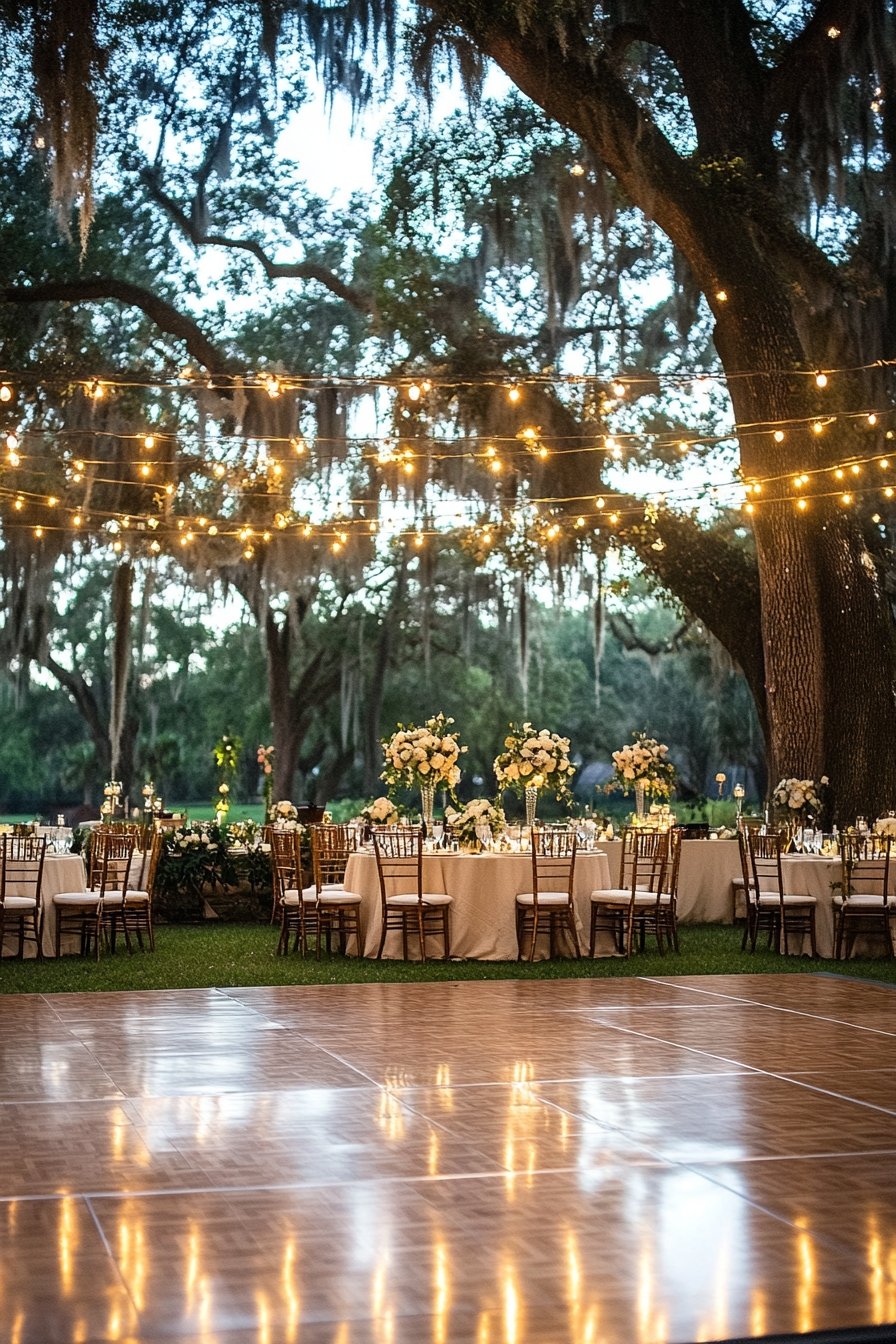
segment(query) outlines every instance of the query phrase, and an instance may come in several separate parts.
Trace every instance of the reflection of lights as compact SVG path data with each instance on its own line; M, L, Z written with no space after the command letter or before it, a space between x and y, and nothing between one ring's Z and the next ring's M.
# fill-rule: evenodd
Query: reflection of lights
M404 1137L405 1129L405 1117L403 1107L396 1097L384 1088L380 1093L377 1111L377 1122L380 1128L389 1140L399 1140Z
M434 1246L433 1287L433 1313L435 1318L433 1332L433 1344L446 1344L450 1314L450 1279L448 1249L444 1241L438 1239Z
M270 1317L270 1311L266 1293L260 1289L256 1289L255 1294L257 1330L257 1344L271 1344Z
M284 1325L285 1333L284 1344L293 1344L297 1337L301 1313L301 1300L296 1287L296 1245L294 1237L290 1237L286 1242L283 1249L281 1277L283 1294L287 1307L287 1313Z
M804 1217L796 1220L800 1229L797 1240L797 1249L799 1264L799 1276L797 1297L798 1315L798 1333L807 1333L813 1329L813 1317L815 1270L814 1247Z
M440 1144L439 1131L433 1128L430 1133L429 1138L427 1168L429 1175L433 1177L438 1175L440 1170Z
M713 1338L723 1338L728 1336L728 1291L730 1276L730 1244L728 1236L723 1233L718 1248L715 1267L714 1300L715 1317L713 1331Z
M750 1301L750 1336L763 1336L768 1333L767 1324L767 1300L764 1292L759 1289L754 1289Z
M503 1336L504 1344L516 1344L521 1337L520 1326L521 1306L513 1262L506 1259L502 1266L501 1288Z
M71 1196L64 1196L60 1203L58 1237L58 1259L62 1291L64 1295L70 1295L73 1284L73 1251L77 1249L78 1242L74 1219L74 1208Z

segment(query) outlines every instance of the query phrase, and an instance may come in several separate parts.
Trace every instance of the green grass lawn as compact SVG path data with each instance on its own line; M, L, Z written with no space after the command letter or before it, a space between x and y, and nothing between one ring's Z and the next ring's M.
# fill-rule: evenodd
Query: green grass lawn
M157 929L157 952L128 955L121 945L115 955L104 955L98 963L73 956L39 962L4 958L0 964L0 993L45 993L96 990L247 986L436 980L601 978L627 976L826 972L896 983L896 961L888 959L838 961L783 956L762 949L753 954L740 952L741 929L728 926L685 926L681 931L682 953L659 956L656 951L634 954L631 959L567 959L534 963L498 962L430 962L426 964L327 957L275 956L278 929L267 925L212 923L206 926L162 926Z

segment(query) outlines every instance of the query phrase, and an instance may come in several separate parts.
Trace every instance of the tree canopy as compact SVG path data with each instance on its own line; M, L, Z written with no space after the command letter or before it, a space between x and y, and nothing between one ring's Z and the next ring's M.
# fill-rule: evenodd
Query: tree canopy
M48 577L60 556L89 534L128 559L173 551L201 583L217 576L240 592L267 639L269 675L289 719L302 692L295 639L323 571L350 588L396 544L410 554L445 538L522 604L538 576L575 578L601 621L607 578L624 552L712 632L746 674L777 774L831 775L844 815L893 801L896 765L867 770L878 735L895 727L888 439L891 421L892 6L883 0L783 4L652 0L622 5L430 3L412 11L405 57L430 97L454 67L475 103L491 61L518 89L427 125L411 106L394 113L381 137L381 200L357 198L340 212L311 196L283 132L319 73L329 97L345 89L359 112L402 59L389 6L293 4L150 6L88 1L0 6L19 79L7 85L0 114L8 181L2 226L4 351L22 452L3 485L8 649L34 657L46 643ZM207 284L208 255L226 259L214 287ZM42 206L45 171L61 234ZM47 499L66 509L64 526L50 522Z

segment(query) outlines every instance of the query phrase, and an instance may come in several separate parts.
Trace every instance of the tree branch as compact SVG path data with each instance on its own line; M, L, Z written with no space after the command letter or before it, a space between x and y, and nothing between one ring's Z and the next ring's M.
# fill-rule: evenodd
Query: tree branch
M370 316L375 316L376 306L372 296L344 282L328 268L313 262L280 263L272 260L257 241L249 239L235 239L222 234L209 232L198 225L160 185L155 174L149 170L144 170L141 176L153 200L160 205L194 246L215 246L246 251L260 263L268 279L299 279L316 281L358 311Z
M830 69L842 70L844 45L848 43L849 31L871 12L871 0L818 0L814 14L786 48L774 69L769 72L765 97L767 122L772 125L794 100L805 95L807 86ZM829 37L830 30L837 30L837 37Z
M183 342L192 358L214 375L233 375L239 371L239 366L210 341L196 322L167 301L146 288L114 277L98 276L75 281L50 281L27 286L13 286L0 290L0 301L12 304L50 302L55 301L73 303L112 300L141 309L162 331Z

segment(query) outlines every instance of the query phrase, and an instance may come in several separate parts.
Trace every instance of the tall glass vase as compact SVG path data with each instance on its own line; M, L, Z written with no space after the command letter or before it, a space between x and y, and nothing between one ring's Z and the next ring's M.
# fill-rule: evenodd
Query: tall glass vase
M420 788L421 800L421 821L424 838L433 836L433 815L435 788L432 784L422 784Z
M635 813L638 824L642 824L645 820L647 815L646 798L646 785L644 779L634 780L635 809Z
M526 786L525 792L526 824L530 829L534 827L536 820L536 811L538 795L538 789L531 786Z

